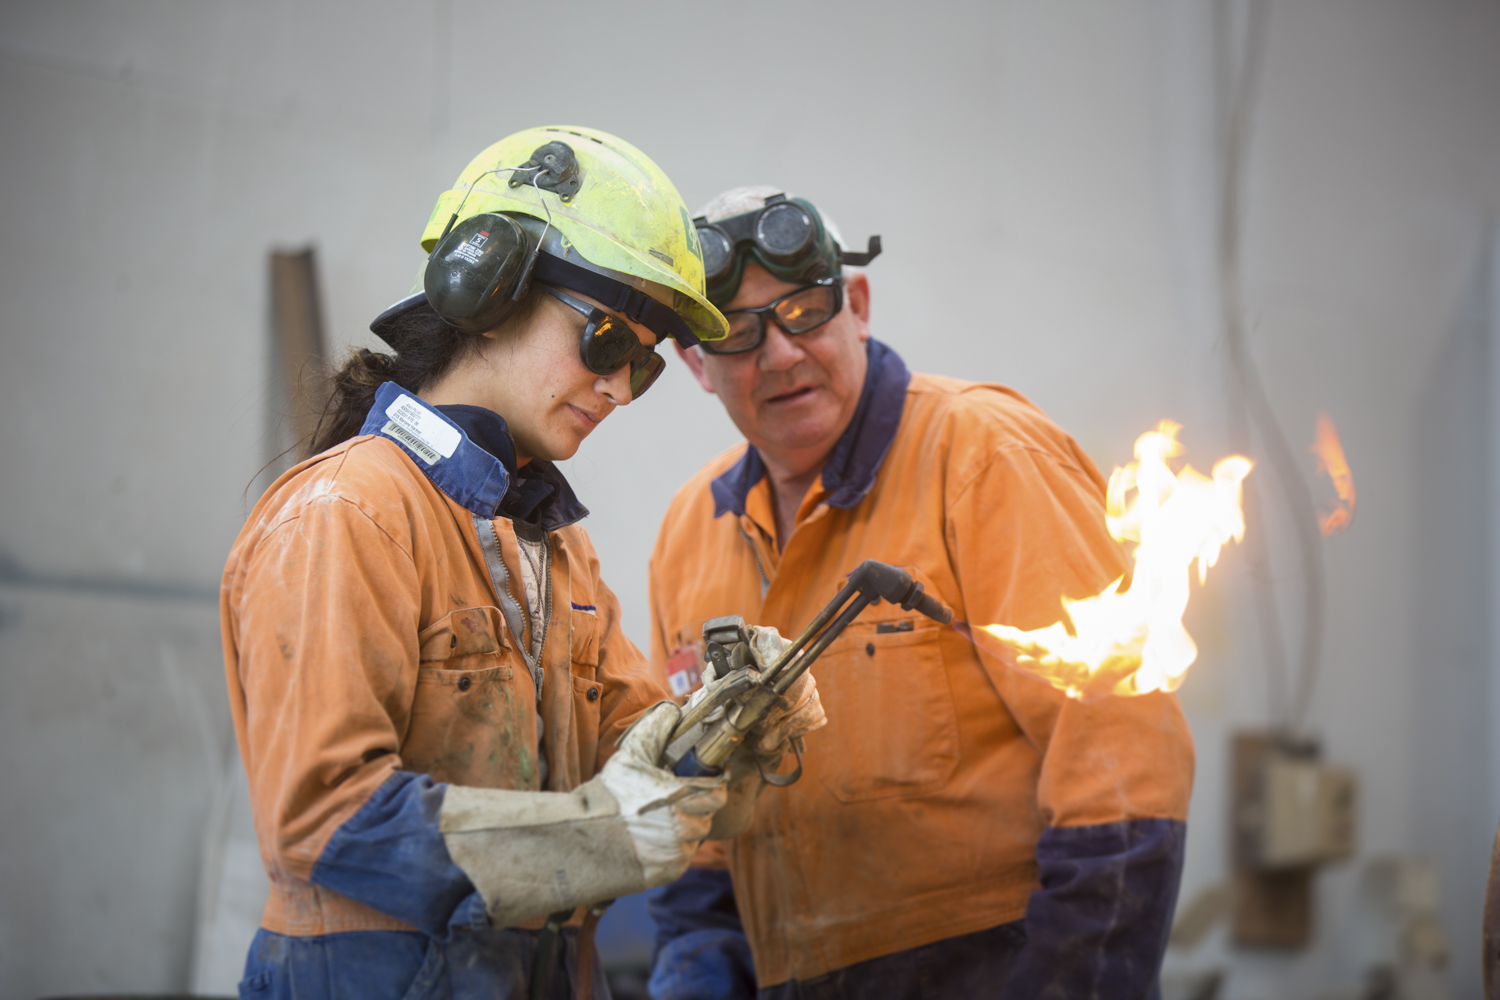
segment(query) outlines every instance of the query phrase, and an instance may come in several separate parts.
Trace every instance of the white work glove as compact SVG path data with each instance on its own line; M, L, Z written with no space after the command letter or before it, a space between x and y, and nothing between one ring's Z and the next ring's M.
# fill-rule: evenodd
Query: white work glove
M665 701L651 708L621 737L618 750L596 777L569 793L508 791L452 785L446 791L439 822L450 856L482 894L493 927L507 927L565 909L631 894L675 880L682 874L699 843L709 832L712 815L726 803L725 779L680 779L656 765L681 714L675 705Z
M774 707L747 735L746 742L754 753L764 761L779 761L787 750L789 741L822 728L828 723L810 669L796 681L783 697L788 707ZM780 636L776 628L768 626L748 626L751 653L758 670L765 671L791 643ZM714 663L710 660L703 668L704 683L688 700L683 709L684 713L711 695L720 682Z
M748 733L744 742L732 755L728 767L728 801L715 815L707 839L731 839L747 832L753 821L754 803L765 786L760 774L777 772L791 742L828 724L811 671L803 674L784 696L788 708L776 707ZM773 627L749 626L751 652L758 668L763 670L773 663L790 643ZM685 711L709 696L720 681L713 664L709 661L704 670L705 683L688 701Z
M689 860L710 829L712 815L726 804L725 779L682 779L657 765L681 716L673 702L661 702L641 716L621 737L618 751L606 764L598 777L616 799L649 888L675 880L686 870Z
M800 677L783 696L788 705L785 709L778 707L772 709L746 739L754 739L754 752L763 759L774 758L778 761L787 752L789 740L800 738L825 726L827 721L811 670ZM759 668L763 670L774 662L790 644L773 626L749 626L752 654Z

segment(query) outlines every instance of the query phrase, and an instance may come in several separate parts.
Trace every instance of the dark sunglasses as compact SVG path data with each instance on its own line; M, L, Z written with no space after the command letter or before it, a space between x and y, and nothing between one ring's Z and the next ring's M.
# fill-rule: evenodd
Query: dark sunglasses
M625 322L588 303L551 286L543 285L545 291L588 319L580 340L579 353L584 366L593 373L603 376L611 375L630 364L630 386L632 399L638 399L653 385L665 367L665 361L655 350L642 344L633 329Z
M828 278L795 290L764 306L724 312L730 331L725 339L711 342L705 341L700 344L704 351L717 355L738 354L754 350L762 345L766 336L767 317L789 336L797 336L822 326L841 311L843 303L842 278Z

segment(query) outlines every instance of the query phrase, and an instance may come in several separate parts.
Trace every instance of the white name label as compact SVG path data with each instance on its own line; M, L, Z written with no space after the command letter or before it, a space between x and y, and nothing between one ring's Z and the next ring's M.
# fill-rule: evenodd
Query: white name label
M440 459L450 457L456 449L461 439L461 433L404 393L386 408L387 424L381 429L383 433L403 443L430 465L436 464Z

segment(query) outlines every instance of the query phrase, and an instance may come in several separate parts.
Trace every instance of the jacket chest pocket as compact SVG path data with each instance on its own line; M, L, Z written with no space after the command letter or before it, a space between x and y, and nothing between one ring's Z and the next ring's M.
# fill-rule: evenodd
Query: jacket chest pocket
M419 634L421 658L406 737L401 752L405 768L430 774L436 781L491 788L520 789L537 788L536 735L535 714L524 693L517 689L507 646L503 641L498 608L478 608L456 611Z
M824 786L842 802L854 802L927 793L939 789L953 774L958 760L957 717L941 651L939 628L919 617L879 622L854 622L812 668L829 722L825 729L807 737L810 767Z
M574 603L571 606L569 623L570 627L571 662L591 669L585 673L593 674L593 668L597 668L599 653L597 643L598 620L595 606L589 604Z

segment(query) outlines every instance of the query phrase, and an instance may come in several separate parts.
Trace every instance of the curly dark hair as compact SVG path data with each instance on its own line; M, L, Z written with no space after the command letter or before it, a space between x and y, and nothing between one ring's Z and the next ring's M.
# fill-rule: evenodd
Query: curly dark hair
M478 352L485 338L483 334L465 333L447 324L431 310L415 309L397 318L393 327L384 332L390 341L404 346L390 355L361 348L351 351L339 370L327 378L327 402L309 442L306 455L318 454L359 434L380 385L390 380L415 395L447 373L465 354ZM504 337L531 321L541 296L529 293L497 330L495 335Z

